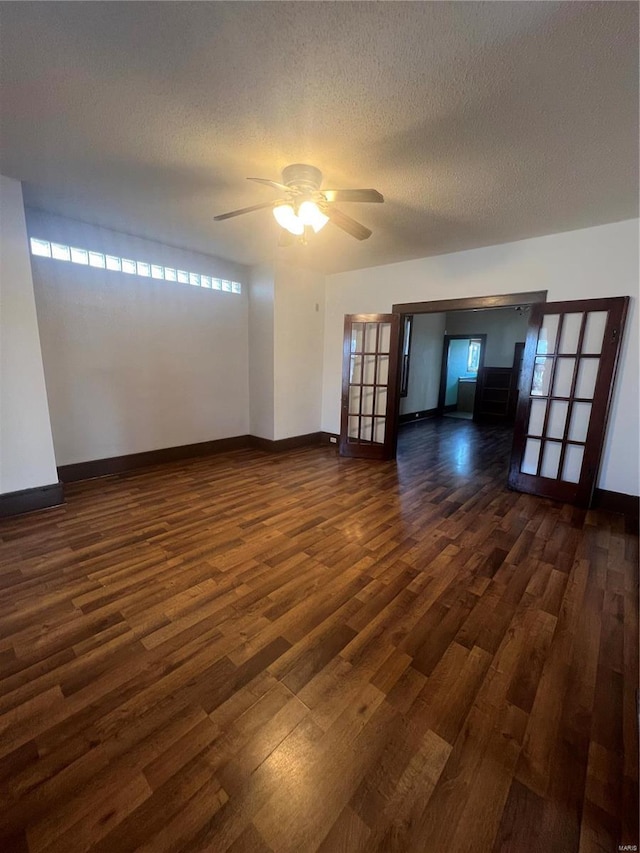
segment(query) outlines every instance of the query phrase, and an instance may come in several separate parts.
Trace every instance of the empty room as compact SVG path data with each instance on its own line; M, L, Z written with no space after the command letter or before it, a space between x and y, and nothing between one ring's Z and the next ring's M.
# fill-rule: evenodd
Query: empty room
M603 853L638 850L638 511L640 499L639 208L639 4L634 2L27 2L0 3L0 853L175 851L250 853Z

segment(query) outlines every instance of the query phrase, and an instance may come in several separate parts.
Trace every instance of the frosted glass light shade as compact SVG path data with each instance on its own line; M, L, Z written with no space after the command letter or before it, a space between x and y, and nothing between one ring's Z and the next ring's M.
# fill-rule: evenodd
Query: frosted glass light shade
M297 216L291 204L282 204L274 207L273 212L275 218L279 225L298 237L304 233L304 224L301 219Z
M329 220L329 217L322 213L316 204L312 200L307 200L300 205L298 215L303 224L311 226L316 234L319 232Z

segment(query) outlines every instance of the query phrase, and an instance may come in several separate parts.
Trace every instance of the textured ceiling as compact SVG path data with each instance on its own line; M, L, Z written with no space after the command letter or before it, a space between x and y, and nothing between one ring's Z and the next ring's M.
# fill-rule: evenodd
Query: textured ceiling
M246 263L271 262L278 256L328 273L464 249L635 217L638 213L638 4L633 2L229 3L8 2L0 5L1 108L0 172L24 181L27 204ZM247 175L278 179L283 166L306 161L321 168L328 187L376 187L385 195L385 205L342 205L342 209L374 230L372 238L360 243L329 224L307 247L276 248L278 228L268 210L215 224L213 215L275 198L273 189L244 180Z

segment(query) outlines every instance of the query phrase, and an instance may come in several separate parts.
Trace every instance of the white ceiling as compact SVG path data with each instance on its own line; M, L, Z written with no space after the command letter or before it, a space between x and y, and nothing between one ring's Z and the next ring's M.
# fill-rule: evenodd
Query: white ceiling
M634 2L354 2L143 2L3 2L0 6L0 47L2 82L0 172L24 181L26 204L245 263L271 262L278 256L328 273L509 241L638 216L638 4ZM274 190L245 180L246 175L279 179L281 168L293 162L309 162L322 169L329 187L376 187L386 196L384 205L342 205L342 209L374 230L362 244L329 224L307 247L276 248L278 228L268 209L216 224L213 215L276 198Z

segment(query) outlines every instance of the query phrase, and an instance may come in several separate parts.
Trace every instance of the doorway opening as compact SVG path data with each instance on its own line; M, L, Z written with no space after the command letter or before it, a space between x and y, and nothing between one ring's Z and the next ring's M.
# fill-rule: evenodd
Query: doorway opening
M426 445L437 437L445 459L450 452L460 459L472 457L478 448L484 446L483 432L491 431L493 453L503 452L502 460L494 460L507 472L518 398L518 383L531 305L521 303L517 305L468 309L464 306L446 311L413 315L411 340L406 358L407 394L399 403L398 453L403 456L407 446L414 447L422 440Z
M546 301L546 291L511 294L500 297L483 297L393 306L401 318L401 329L406 329L406 317L410 316L411 337L408 347L406 334L403 340L403 377L407 377L406 390L399 403L398 422L400 426L434 417L444 417L498 425L514 425L518 398L518 385L531 306Z
M590 506L598 474L629 297L619 297L546 303L546 291L507 296L396 305L390 315L345 315L341 436L340 454L386 460L396 457L400 402L411 408L411 348L403 347L401 331L407 315L411 315L412 342L415 338L418 314L437 326L444 316L443 334L456 334L467 340L467 367L478 365L472 422L461 420L458 426L477 427L481 415L501 419L506 427L514 407L516 411L508 480L510 488L582 506ZM511 306L518 315L530 310L525 341L511 341L503 331L487 335L485 357L480 378L481 344L472 346L481 312L485 323L494 309L505 309ZM491 348L495 354L506 344L511 353L511 367L492 363ZM473 330L450 328L469 312L477 312ZM416 419L440 414L437 407L407 413ZM400 397L401 373L406 382L406 396ZM516 389L516 403L511 402L513 385Z
M438 415L470 420L475 418L477 381L483 370L487 335L483 333L451 335L445 333L442 356L440 382L437 411Z

